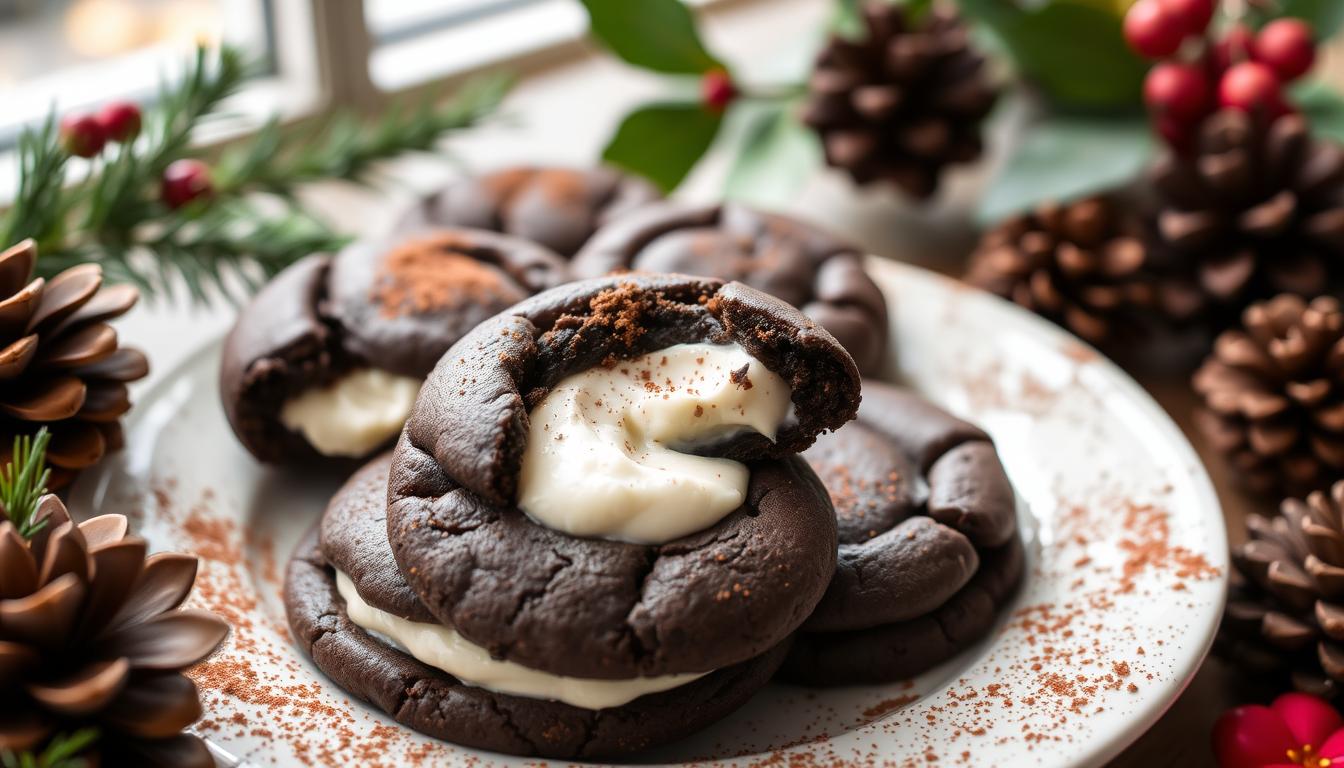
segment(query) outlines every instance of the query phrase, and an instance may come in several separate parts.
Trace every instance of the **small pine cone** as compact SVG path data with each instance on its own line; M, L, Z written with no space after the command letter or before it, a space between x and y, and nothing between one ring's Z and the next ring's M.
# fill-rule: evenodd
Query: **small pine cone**
M828 164L846 170L859 185L880 181L893 183L914 198L926 199L935 192L944 166L973 161L982 153L981 122L996 101L996 91L984 73L984 58L969 45L967 30L958 17L942 9L931 10L923 20L910 20L901 6L885 2L871 2L864 7L866 34L860 41L834 36L820 55L809 83L809 94L802 120L820 134Z
M1229 597L1216 647L1226 660L1259 673L1284 673L1296 689L1322 696L1335 696L1344 682L1344 518L1344 482L1336 483L1328 494L1317 490L1302 500L1295 498L1286 499L1273 519L1253 514L1246 522L1249 540L1231 553L1240 580Z
M1064 205L1047 204L1026 215L1011 218L985 234L971 259L965 281L1006 298L1063 326L1090 342L1101 345L1114 340L1135 310L1150 304L1155 290L1145 269L1147 252L1134 223L1126 219L1116 204L1100 197Z
M0 523L0 753L36 750L55 735L91 727L99 734L92 750L98 764L202 768L215 765L201 739L181 731L202 715L196 685L182 672L213 652L227 635L229 625L209 612L178 609L193 587L197 565L196 557L168 552L146 557L146 542L128 534L124 515L103 515L75 525L56 495L42 497L33 520L46 522L26 541L11 522Z
M1216 327L1228 325L1247 304L1285 291L1313 298L1339 286L1344 275L1344 147L1332 141L1312 139L1307 121L1300 115L1283 116L1266 127L1241 111L1223 110L1204 122L1195 151L1189 155L1169 154L1159 161L1151 174L1158 204L1152 223L1157 256L1166 277L1163 301L1169 315L1181 321L1205 317Z
M64 485L79 470L92 465L124 443L119 420L130 407L127 383L147 376L149 363L140 351L119 346L117 334L107 321L126 313L138 300L138 290L125 284L103 288L101 267L87 263L67 269L50 280L30 279L38 256L34 242L27 240L0 253L0 454L5 454L15 435L30 434L45 423L52 433L47 459L53 466L52 488Z
M1307 301L1293 294L1283 294L1269 301L1252 305L1243 314L1244 329L1225 330L1215 341L1213 352L1193 376L1193 387L1202 403L1195 421L1210 444L1228 457L1238 476L1252 489L1264 493L1276 491L1300 495L1323 488L1344 475L1344 315L1337 300L1326 296Z

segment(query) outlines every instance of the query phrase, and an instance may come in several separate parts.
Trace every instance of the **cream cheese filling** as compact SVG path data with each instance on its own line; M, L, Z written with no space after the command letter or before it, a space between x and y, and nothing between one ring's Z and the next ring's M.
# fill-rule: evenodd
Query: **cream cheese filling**
M633 359L584 371L565 378L531 411L528 443L519 476L519 507L540 524L572 535L641 543L664 543L711 526L744 503L750 474L742 462L681 452L718 441L744 430L753 430L773 440L792 406L789 384L738 345L679 344Z
M342 572L336 571L336 586L345 603L347 615L358 626L386 637L419 661L448 673L465 684L505 694L557 701L577 707L594 710L620 706L644 695L668 690L688 683L708 673L681 674L619 680L603 680L568 677L537 671L516 663L492 658L486 649L471 643L451 629L438 625L411 621L368 605L359 595L351 580Z
M362 457L395 437L409 417L421 385L420 380L372 368L362 368L346 373L327 386L307 390L284 403L280 412L280 422L291 431L300 433L323 456Z

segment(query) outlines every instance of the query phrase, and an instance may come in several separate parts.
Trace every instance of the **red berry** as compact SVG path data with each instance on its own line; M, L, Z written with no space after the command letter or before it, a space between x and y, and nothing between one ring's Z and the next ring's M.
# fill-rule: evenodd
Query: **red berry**
M209 198L213 193L209 167L198 159L182 159L173 162L164 171L161 183L161 199L170 209L177 209L195 201Z
M101 125L92 115L71 115L61 121L60 134L61 142L66 151L73 155L86 158L92 158L101 152L106 143L106 135Z
M1255 60L1268 66L1285 82L1296 79L1310 70L1315 60L1316 52L1313 30L1310 25L1300 19L1290 18L1279 18L1267 24L1254 39L1253 52Z
M1239 23L1230 28L1222 40L1218 41L1214 47L1214 61L1217 72L1223 72L1234 65L1252 58L1251 54L1254 43L1254 37L1252 31L1245 25Z
M1141 56L1152 59L1163 58L1176 52L1185 36L1185 32L1168 14L1159 0L1140 0L1130 8L1125 17L1123 29L1125 38L1132 49Z
M1156 65L1149 71L1144 84L1144 101L1155 114L1183 122L1193 121L1204 114L1210 99L1208 81L1200 66L1167 62Z
M107 105L98 113L97 118L108 140L122 143L132 141L140 132L142 125L142 119L140 109L135 104L128 102L114 102Z
M1175 119L1168 115L1161 115L1156 117L1154 123L1157 133L1166 141L1168 145L1180 152L1185 152L1190 148L1195 132L1195 123Z
M1286 110L1281 85L1273 70L1264 64L1251 60L1233 65L1223 76L1219 84L1219 102L1221 106L1236 109L1271 118L1280 117Z
M1213 0L1158 0L1160 5L1172 24L1178 27L1187 36L1204 34L1212 18L1215 9Z
M736 86L727 72L721 69L706 72L703 76L701 82L701 93L702 101L708 109L714 112L721 112L739 95Z

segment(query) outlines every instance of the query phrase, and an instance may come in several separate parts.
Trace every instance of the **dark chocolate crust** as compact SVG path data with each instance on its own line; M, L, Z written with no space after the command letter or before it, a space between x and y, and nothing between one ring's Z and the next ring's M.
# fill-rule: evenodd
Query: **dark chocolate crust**
M686 273L739 281L795 305L833 334L850 352L862 373L878 374L887 345L888 329L885 298L863 267L863 253L854 246L802 221L729 203L711 206L694 206L674 201L644 207L601 229L574 258L572 268L576 278L593 277L621 270Z
M527 296L562 282L567 273L560 257L530 242L493 233L467 230L436 230L378 243L356 243L335 256L315 255L292 265L267 284L241 312L224 345L220 376L221 397L228 419L240 441L259 460L272 463L300 463L322 459L303 437L280 424L278 414L284 402L302 391L324 385L351 368L369 366L412 377L425 377L441 355L477 323ZM379 287L379 270L385 259L412 245L426 255L453 254L477 264L469 290L442 292L436 306L389 306Z
M405 216L398 229L428 225L463 227L501 232L534 241L565 257L572 257L600 227L635 209L661 199L661 195L653 185L642 179L608 168L579 169L556 167L515 166L478 176L459 180L419 201Z
M1024 567L1024 549L1020 539L1014 538L998 549L981 551L981 565L969 583L933 612L911 620L851 631L835 632L799 632L780 674L782 680L815 686L860 685L911 678L945 661L985 637L994 627L999 610L1007 603L1020 583Z
M730 666L760 654L783 641L811 612L834 572L836 552L834 518L825 490L805 462L798 457L749 463L751 477L745 504L709 529L657 546L573 537L538 524L511 505L496 507L443 477L430 455L403 440L397 450L389 483L388 536L394 556L408 584L434 616L495 656L554 674L604 679L700 672Z
M387 485L392 453L388 451L376 457L352 475L332 497L319 525L319 541L322 554L331 566L349 576L359 594L372 606L406 619L424 623L438 623L401 576L388 543L386 520Z
M840 544L836 576L804 629L812 633L856 630L911 620L936 609L965 587L981 565L978 550L1000 548L1016 537L1016 503L1013 489L986 433L935 406L913 392L867 380L858 419L837 432L822 437L804 455L827 486L836 509Z
M301 544L286 570L285 603L291 629L298 645L328 677L351 694L378 707L400 723L432 736L470 747L520 755L556 758L608 758L621 756L679 739L731 713L770 679L788 650L784 643L756 657L665 692L647 695L614 709L588 710L557 702L501 694L468 685L377 640L349 620L335 584L331 568L319 550L315 531Z

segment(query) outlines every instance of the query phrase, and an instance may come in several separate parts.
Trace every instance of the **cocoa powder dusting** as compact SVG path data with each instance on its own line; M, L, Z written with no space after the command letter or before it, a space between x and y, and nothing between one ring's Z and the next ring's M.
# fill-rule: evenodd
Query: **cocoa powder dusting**
M426 313L463 303L491 298L499 292L503 284L503 276L498 269L471 256L471 245L448 234L408 242L393 249L381 261L369 298L380 307L380 313L387 318Z

